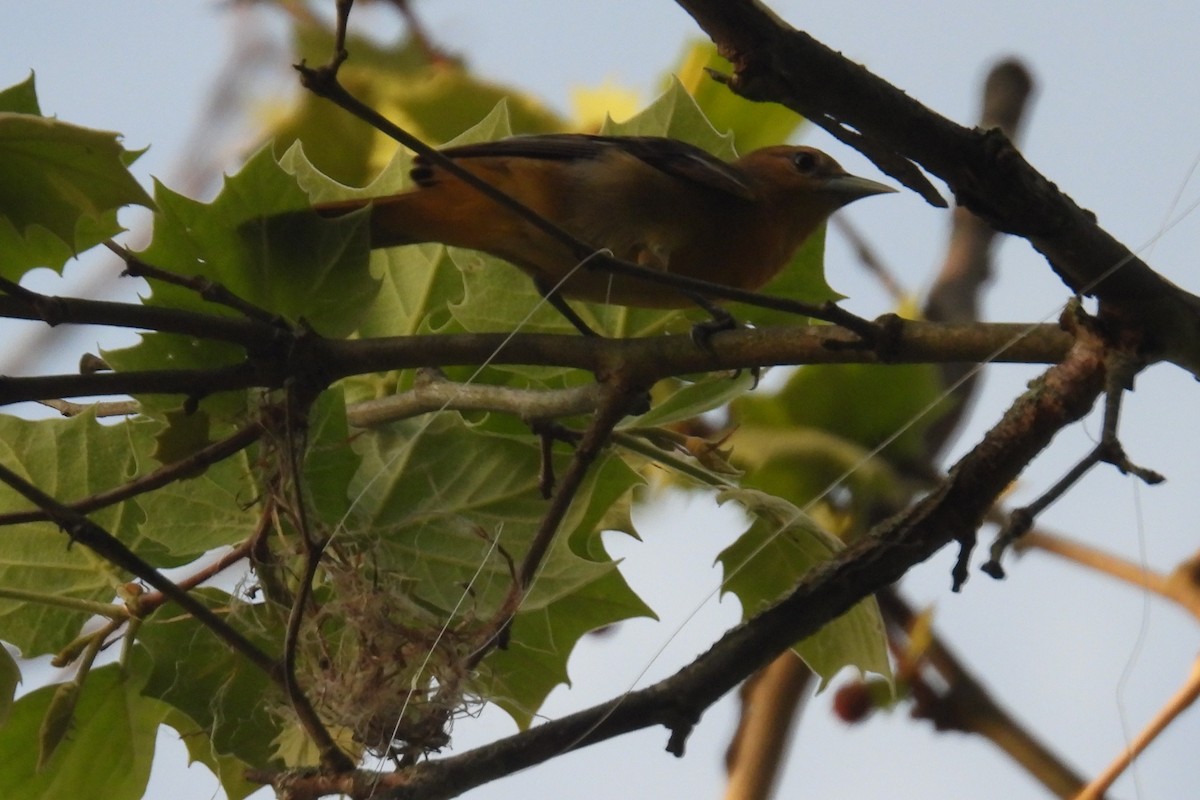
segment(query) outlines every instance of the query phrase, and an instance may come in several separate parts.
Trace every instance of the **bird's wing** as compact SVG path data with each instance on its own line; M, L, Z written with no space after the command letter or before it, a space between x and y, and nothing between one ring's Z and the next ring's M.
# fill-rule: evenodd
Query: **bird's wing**
M456 146L440 151L446 156L456 159L483 157L504 157L570 161L602 158L614 149L618 149L671 176L746 199L754 199L755 193L739 169L695 146L670 138L643 136L620 137L582 134L547 134L543 135L517 136L495 141ZM429 165L426 160L418 157L416 164L418 168Z

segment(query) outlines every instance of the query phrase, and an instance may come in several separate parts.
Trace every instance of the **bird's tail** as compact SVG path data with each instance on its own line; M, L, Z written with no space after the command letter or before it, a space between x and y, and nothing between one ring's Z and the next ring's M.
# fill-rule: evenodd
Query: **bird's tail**
M322 203L314 206L313 210L322 217L335 218L370 207L370 241L372 249L420 243L436 240L436 234L431 226L429 204L414 191L390 196L375 198L363 198Z

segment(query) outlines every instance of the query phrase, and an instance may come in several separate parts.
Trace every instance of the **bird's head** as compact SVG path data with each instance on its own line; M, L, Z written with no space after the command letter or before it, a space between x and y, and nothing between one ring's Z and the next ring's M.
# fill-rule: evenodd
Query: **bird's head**
M878 194L896 192L893 188L879 182L847 173L832 157L812 147L782 145L763 148L749 153L737 162L737 166L753 179L756 190L767 203L784 207L801 207L828 214L860 198Z

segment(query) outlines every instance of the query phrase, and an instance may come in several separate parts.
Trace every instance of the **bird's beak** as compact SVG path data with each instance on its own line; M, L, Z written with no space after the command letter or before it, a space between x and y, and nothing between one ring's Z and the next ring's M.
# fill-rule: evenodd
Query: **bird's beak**
M821 188L822 192L839 200L843 205L864 197L878 194L893 193L897 190L880 182L852 175L846 174L827 179Z

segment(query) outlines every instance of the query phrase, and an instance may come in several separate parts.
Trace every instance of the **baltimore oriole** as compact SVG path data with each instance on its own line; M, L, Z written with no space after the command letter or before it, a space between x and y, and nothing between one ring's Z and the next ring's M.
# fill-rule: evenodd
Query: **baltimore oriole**
M615 257L649 267L746 290L757 290L785 267L801 244L838 208L865 196L895 191L884 184L848 174L828 155L811 147L773 146L757 150L727 163L697 147L669 138L557 134L513 137L497 141L452 147L441 153L589 245L610 250ZM371 248L434 242L483 251L515 264L531 275L543 293L556 285L581 262L576 253L428 159L417 155L411 173L416 188L397 195L320 204L315 210L330 217L370 205ZM567 297L640 307L673 308L691 304L691 296L674 288L595 270L577 269L558 290Z

